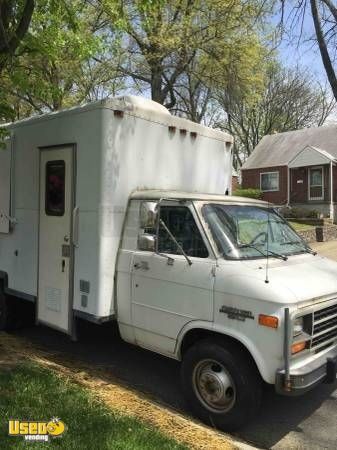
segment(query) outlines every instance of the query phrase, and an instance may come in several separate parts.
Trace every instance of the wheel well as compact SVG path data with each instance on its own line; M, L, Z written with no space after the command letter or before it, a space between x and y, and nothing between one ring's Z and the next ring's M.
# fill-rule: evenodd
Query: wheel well
M213 338L219 341L221 340L224 345L235 347L242 352L246 354L251 361L255 367L258 373L260 373L255 361L253 357L247 348L239 341L233 337L209 330L201 329L193 329L186 333L181 344L180 350L181 358L185 354L188 349L194 345L197 341Z

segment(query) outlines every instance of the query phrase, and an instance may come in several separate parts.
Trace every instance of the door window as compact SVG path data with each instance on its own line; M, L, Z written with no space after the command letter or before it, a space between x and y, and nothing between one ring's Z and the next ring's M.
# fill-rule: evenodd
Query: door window
M63 216L65 208L65 161L48 161L46 164L46 185L45 206L45 210L47 215L52 216Z
M207 258L208 256L208 251L191 212L189 208L181 206L160 206L160 216L164 223L188 256L192 257ZM180 252L176 245L163 226L160 226L158 240L158 250L160 253L175 254L180 254Z
M322 200L324 196L323 193L323 168L319 167L321 168L315 168L309 169L309 199L312 200Z

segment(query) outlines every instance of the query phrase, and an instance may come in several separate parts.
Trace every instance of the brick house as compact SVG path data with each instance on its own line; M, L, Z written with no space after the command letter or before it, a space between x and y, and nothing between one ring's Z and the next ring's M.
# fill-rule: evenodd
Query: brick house
M232 172L232 192L236 191L240 186L239 181L239 177L237 172L233 167Z
M337 220L337 125L333 125L288 132L265 136L257 146L242 167L242 188L260 188L263 193L263 199L278 205L288 205L317 210L326 217Z

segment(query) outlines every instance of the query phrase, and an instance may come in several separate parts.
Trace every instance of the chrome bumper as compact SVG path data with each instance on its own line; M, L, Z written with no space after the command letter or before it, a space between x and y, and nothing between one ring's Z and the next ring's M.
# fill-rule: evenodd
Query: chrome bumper
M276 373L275 389L277 393L284 395L300 395L308 391L321 382L329 383L333 383L336 381L337 367L337 347L335 347L320 358L298 369L290 370L287 376L286 369L278 370Z

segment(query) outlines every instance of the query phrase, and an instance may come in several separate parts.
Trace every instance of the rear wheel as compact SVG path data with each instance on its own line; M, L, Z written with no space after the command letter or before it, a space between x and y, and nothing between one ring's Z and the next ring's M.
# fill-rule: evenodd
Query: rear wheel
M15 311L14 304L10 302L2 290L0 290L0 331L9 331L14 329L15 327Z
M34 325L35 319L35 311L34 304L22 299L6 295L0 287L0 331L11 331L22 328L27 327Z
M238 345L214 339L207 339L196 344L187 351L182 364L182 383L186 398L194 414L211 425L226 430L233 430L238 428L248 421L258 409L260 404L262 389L260 377L254 364L244 350Z

